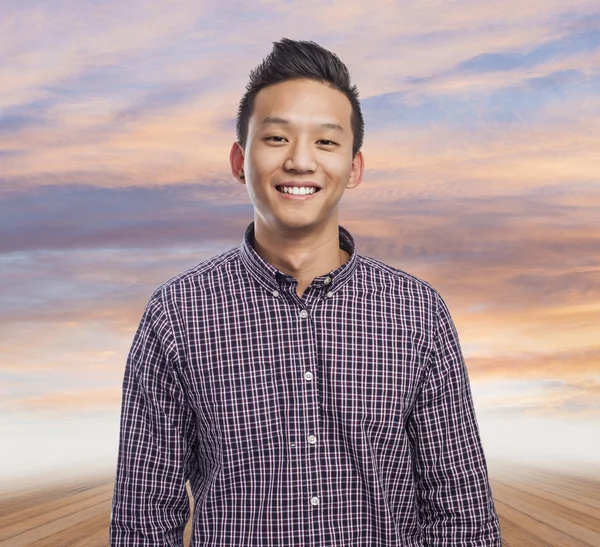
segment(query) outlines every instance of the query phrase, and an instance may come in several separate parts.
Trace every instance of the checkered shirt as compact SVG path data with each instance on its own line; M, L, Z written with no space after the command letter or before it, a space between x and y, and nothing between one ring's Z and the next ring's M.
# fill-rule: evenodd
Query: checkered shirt
M191 512L185 485L188 480L194 501L192 547L343 547L501 547L501 540L467 374L454 324L438 292L421 280L370 257L358 255L350 232L339 226L339 243L351 258L336 270L314 278L300 299L296 280L263 260L254 249L254 223L249 224L240 246L207 260L168 281L156 290L145 309L125 366L119 449L110 528L112 546L182 546L184 528Z

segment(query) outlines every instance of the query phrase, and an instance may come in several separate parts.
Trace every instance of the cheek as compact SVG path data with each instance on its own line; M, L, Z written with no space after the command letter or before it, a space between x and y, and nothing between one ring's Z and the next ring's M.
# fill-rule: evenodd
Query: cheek
M273 155L265 154L257 155L251 159L250 164L252 171L256 174L268 174L276 169L279 165L277 158L273 157Z
M352 167L351 162L349 162L344 158L335 158L331 157L329 161L324 164L325 169L333 178L347 180L350 176Z

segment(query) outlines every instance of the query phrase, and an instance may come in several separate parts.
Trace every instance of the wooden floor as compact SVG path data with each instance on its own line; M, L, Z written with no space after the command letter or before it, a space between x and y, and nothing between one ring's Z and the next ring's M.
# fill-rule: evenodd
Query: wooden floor
M600 547L600 477L536 470L501 470L491 474L491 483L495 504L500 520L504 547Z
M503 468L491 471L491 485L501 523L504 547L600 547L600 478L534 469ZM37 546L42 547L103 547L108 545L108 529L113 481L109 479L80 480L35 490L31 488L9 494L0 495L0 546L23 547ZM189 542L189 524L186 530L187 546Z

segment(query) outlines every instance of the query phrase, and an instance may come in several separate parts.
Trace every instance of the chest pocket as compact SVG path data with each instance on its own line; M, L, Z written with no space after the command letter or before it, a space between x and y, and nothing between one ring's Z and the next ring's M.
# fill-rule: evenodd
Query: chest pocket
M281 413L282 409L279 403L280 392L274 367L267 363L257 364L244 361L229 364L225 369L220 384L219 411L225 451L246 451L266 443L270 443L281 436Z

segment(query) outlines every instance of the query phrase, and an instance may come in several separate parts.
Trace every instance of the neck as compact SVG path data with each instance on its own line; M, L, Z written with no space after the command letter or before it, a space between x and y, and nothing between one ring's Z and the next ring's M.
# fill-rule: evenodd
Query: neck
M336 217L324 229L314 230L309 232L300 230L283 232L271 229L255 217L254 228L254 247L257 253L265 260L281 271L292 276L297 279L300 287L310 285L314 277L320 276L335 270L349 259L350 255L339 247L339 231Z

